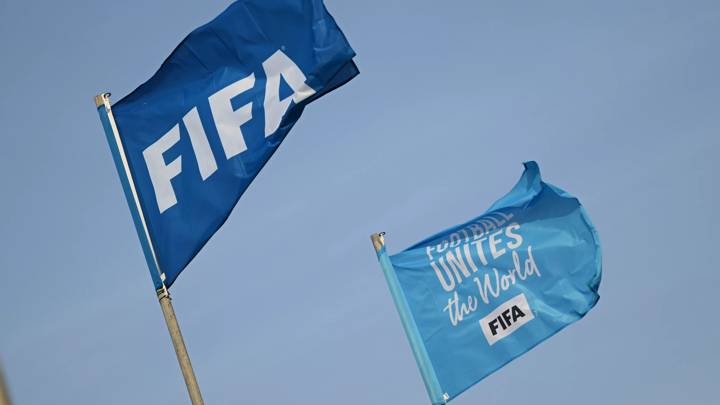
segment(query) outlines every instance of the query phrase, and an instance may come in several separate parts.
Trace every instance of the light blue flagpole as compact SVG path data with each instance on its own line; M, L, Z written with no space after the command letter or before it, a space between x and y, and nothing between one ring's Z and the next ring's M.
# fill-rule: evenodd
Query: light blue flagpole
M169 292L164 283L165 275L160 270L153 246L132 175L127 160L122 142L113 116L109 98L111 93L103 93L95 97L95 102L107 139L132 217L155 288L188 391L191 401L193 405L204 405L197 380L173 309Z
M389 257L385 248L384 236L384 232L371 234L371 240L376 251L380 265L382 269L395 305L398 311L404 329L410 344L411 348L427 390L433 404L446 404L449 398L447 394L443 392L412 314L401 286Z

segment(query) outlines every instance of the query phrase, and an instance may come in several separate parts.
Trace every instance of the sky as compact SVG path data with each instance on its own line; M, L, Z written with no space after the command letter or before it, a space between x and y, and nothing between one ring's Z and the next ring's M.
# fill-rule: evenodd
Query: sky
M716 404L720 332L717 314L719 197L715 160L720 152L720 4L716 1L530 1L325 0L356 52L360 75L344 87L311 104L287 138L239 202L229 220L172 286L173 301L206 404L428 404L428 398L368 236L384 230L389 251L395 253L435 232L477 216L514 185L526 160L537 160L545 179L580 198L595 224L603 245L603 276L599 303L587 316L462 394L453 404ZM92 98L108 90L116 101L146 80L187 33L220 13L230 1L0 1L0 181L3 186L0 213L0 361L15 404L173 404L190 403Z

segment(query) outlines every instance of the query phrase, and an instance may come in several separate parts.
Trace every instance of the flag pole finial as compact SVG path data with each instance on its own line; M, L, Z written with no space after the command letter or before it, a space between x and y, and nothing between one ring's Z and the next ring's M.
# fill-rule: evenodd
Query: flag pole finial
M111 92L104 92L95 96L95 100L96 108L98 108L103 105L104 105L106 98L107 100L111 96Z
M379 253L382 248L385 244L384 238L385 232L378 232L380 233L375 233L371 235L371 240L376 251L377 252Z

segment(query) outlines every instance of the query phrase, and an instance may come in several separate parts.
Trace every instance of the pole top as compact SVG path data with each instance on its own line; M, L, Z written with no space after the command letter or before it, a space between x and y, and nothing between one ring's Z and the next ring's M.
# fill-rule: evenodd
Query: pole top
M111 93L107 92L105 92L95 96L95 103L97 108L105 104L105 100L109 100Z
M377 252L379 253L382 248L385 244L384 239L385 232L381 232L379 233L375 233L371 235L371 240L376 251Z

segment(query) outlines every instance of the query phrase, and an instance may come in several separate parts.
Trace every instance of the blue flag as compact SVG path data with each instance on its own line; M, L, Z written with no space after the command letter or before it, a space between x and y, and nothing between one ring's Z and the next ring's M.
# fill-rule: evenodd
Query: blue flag
M128 179L123 179L128 199L134 214L141 240L147 239L144 248L155 287L170 286L179 274L225 221L240 197L289 132L308 103L344 84L359 73L352 59L355 54L345 37L320 0L241 0L232 4L214 20L190 33L165 61L153 77L109 109L98 106L119 170L125 165Z
M526 162L524 174L514 188L479 217L434 235L395 255L388 256L381 237L374 239L380 262L433 404L444 404L485 377L585 315L597 303L601 272L601 257L598 236L585 211L577 199L560 189L542 181L536 162Z

